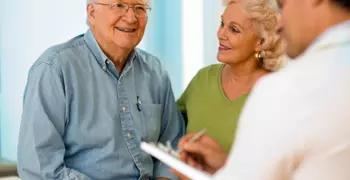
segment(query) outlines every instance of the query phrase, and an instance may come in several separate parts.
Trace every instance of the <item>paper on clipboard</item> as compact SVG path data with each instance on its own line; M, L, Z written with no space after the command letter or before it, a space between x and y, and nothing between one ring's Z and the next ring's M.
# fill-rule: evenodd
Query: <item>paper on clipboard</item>
M180 160L165 152L156 147L155 145L144 142L141 142L141 148L142 150L156 158L172 168L173 168L188 177L194 180L210 180L212 179L210 174L203 172L192 167L186 164Z

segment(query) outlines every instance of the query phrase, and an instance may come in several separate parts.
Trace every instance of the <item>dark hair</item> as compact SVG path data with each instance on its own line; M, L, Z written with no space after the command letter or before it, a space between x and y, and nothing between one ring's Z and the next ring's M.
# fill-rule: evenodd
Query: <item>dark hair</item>
M343 8L344 8L350 11L350 0L332 0L330 1L342 7Z

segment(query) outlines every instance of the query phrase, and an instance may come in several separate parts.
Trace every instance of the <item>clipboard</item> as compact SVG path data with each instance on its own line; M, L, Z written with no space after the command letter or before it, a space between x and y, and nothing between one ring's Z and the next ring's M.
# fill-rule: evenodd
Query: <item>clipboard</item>
M174 169L183 174L191 179L196 180L212 180L212 176L211 175L207 173L194 168L181 161L181 160L170 154L162 150L155 145L150 143L145 142L141 142L141 149L147 153L161 161L170 167Z

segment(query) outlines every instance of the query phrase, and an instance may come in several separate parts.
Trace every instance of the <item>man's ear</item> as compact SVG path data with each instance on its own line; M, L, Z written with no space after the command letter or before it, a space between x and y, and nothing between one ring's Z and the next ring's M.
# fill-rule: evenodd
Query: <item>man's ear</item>
M327 1L325 0L309 0L312 6L313 7L318 6L323 3Z
M260 52L258 51L262 51L262 47L265 42L265 39L264 38L260 38L257 43L255 50L255 51Z
M92 25L93 25L95 21L94 22L95 18L95 8L93 4L89 4L86 6L87 16L88 22Z

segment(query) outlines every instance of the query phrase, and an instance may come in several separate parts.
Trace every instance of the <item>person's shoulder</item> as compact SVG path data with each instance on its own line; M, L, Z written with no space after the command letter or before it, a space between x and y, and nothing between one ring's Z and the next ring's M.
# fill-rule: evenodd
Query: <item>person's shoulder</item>
M214 75L216 74L223 68L224 64L213 64L206 66L199 70L197 74L200 75Z
M147 66L152 67L156 66L158 69L161 64L159 58L154 55L144 50L137 48L135 50L137 58L138 56L138 61L142 64Z
M67 53L76 52L77 48L78 48L85 45L83 37L85 36L83 34L75 37L63 43L57 44L50 47L44 51L34 63L31 68L33 69L42 64L45 64L56 68L60 66L62 63L61 61L65 61L64 57L69 57L67 56L59 56L62 54ZM76 53L74 54L78 54L80 53Z
M260 97L261 96L268 98L266 99L274 98L280 96L285 96L285 93L290 93L288 92L293 91L293 88L295 88L293 79L292 77L294 69L292 64L290 64L287 66L280 70L275 72L271 72L271 73L260 78L255 84L253 88L252 94L254 94Z
M224 65L225 64L211 64L200 69L194 76L190 82L188 86L189 87L195 86L202 87L204 84L204 86L208 86L209 83L210 85L210 82L217 81L218 78L217 77L218 73L220 72Z
M143 71L164 75L168 74L167 73L161 62L158 57L157 57L150 53L144 50L137 48L134 50L136 51L137 61L141 66Z
M197 73L193 79L199 80L199 82L201 78L202 79L208 80L208 78L216 77L221 70L223 68L224 64L212 64L210 65L209 65L200 69Z
M158 57L155 56L150 53L140 49L137 48L135 49L136 53L136 59L133 64L134 68L138 68L138 75L141 76L147 77L151 77L153 83L159 84L163 84L163 85L170 81L168 72L164 66L162 64Z

